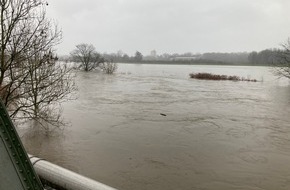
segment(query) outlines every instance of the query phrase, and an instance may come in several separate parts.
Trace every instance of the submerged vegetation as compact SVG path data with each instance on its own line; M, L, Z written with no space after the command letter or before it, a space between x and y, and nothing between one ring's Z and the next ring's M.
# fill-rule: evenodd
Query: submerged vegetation
M109 60L111 61L107 61L101 64L100 63L100 68L102 69L104 73L108 74L112 74L116 71L118 67L116 63L113 62L113 60Z
M258 81L255 79L253 79L245 78L233 75L231 76L224 75L220 75L209 73L191 73L189 74L190 78L205 80L224 80L239 81L256 82Z
M102 55L96 51L95 47L91 44L86 44L84 43L76 45L76 49L74 49L71 53L70 59L79 65L76 67L87 72L91 71L95 69L101 69L104 73L109 74L113 74L117 69L117 65L114 61L113 59L107 59Z
M80 63L78 67L81 70L83 70L87 72L95 69L100 66L100 64L104 63L105 61L105 59L97 52L95 48L92 44L87 44L84 43L76 45L76 49L74 49L71 53L71 58L73 62Z

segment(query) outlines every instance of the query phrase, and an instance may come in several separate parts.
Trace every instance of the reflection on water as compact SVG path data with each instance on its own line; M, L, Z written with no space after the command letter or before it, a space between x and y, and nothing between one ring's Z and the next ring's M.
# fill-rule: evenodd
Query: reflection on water
M174 190L179 189L227 190L238 189L252 190L269 189L290 190L290 88L288 80L276 80L267 67L235 67L221 66L133 65L121 64L117 74L113 76L103 75L99 73L78 73L78 100L66 103L64 107L65 118L71 122L71 126L50 136L46 136L32 129L20 130L25 145L29 152L112 186L123 190L138 189ZM261 82L208 81L189 79L189 72L209 72L255 78ZM163 117L160 113L167 114Z

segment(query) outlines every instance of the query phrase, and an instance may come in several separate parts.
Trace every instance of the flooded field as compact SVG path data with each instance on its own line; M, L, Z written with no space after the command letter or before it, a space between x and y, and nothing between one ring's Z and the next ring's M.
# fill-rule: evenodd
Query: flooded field
M22 139L29 153L33 154L116 188L124 190L231 190L290 190L290 86L287 80L277 79L271 73L269 67L252 67L169 65L153 65L119 64L118 73L112 76L96 73L78 73L77 79L78 91L78 99L64 104L64 117L71 125L61 130L55 130L49 137L32 128L19 130ZM211 81L190 79L188 74L192 72L211 72L216 74L237 75L241 77L256 79L260 82Z

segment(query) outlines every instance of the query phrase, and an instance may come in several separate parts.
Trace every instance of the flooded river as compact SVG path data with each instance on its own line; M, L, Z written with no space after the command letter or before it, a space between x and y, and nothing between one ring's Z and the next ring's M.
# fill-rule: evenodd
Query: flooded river
M20 129L20 135L29 153L34 154L38 156L121 190L290 190L290 86L288 80L276 79L267 67L160 65L119 64L118 73L112 76L96 73L78 73L77 80L78 89L77 100L65 103L63 113L66 120L70 122L70 126L63 129L54 131L50 136L46 136L39 132L29 129L24 131ZM190 79L187 75L192 72L208 72L254 78L261 82L210 81Z

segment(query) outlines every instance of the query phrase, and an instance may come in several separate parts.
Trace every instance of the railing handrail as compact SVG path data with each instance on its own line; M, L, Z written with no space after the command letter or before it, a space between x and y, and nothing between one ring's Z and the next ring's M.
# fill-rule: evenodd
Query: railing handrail
M116 189L86 177L64 168L57 165L49 162L45 160L32 155L29 155L30 160L36 172L42 180L46 181L56 187L67 190L116 190Z

